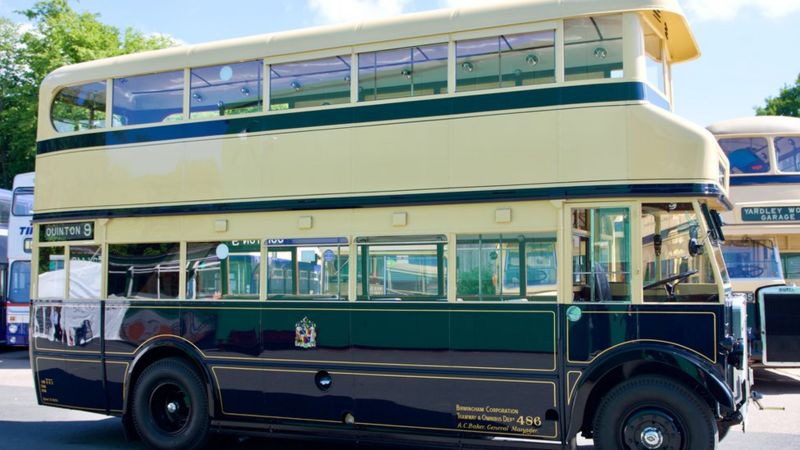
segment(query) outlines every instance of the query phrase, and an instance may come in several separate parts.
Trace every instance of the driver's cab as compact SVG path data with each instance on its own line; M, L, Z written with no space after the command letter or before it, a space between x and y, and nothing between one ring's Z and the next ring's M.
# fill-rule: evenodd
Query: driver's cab
M572 288L571 297L573 302L667 302L718 303L723 293L723 286L729 283L717 240L707 224L713 221L713 214L697 202L685 201L645 202L627 205L619 204L568 208L571 225L571 270ZM722 283L718 283L716 273L720 274Z

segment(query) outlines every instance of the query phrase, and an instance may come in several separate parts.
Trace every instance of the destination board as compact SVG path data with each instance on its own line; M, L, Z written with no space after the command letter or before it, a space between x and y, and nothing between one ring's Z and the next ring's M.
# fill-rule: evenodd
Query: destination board
M94 222L79 222L77 223L44 224L40 226L40 241L43 242L82 241L94 239Z
M741 213L742 221L747 222L791 222L800 221L800 206L786 206L784 207L745 207L741 209Z

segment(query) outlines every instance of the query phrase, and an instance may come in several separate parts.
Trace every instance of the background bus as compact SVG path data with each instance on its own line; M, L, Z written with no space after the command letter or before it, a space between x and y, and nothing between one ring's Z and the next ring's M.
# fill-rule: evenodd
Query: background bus
M6 320L6 281L8 265L7 245L8 237L8 224L12 198L11 191L0 189L0 324L5 324ZM5 326L0 327L0 345L5 344L6 339L5 332Z
M748 317L753 357L767 365L800 365L800 351L796 349L782 349L781 357L764 355L764 344L768 327L777 332L785 321L800 310L800 298L793 304L771 306L759 303L759 292L766 287L800 282L800 118L763 116L728 120L707 127L717 138L720 145L730 160L731 172L731 199L735 205L733 210L724 214L726 240L723 250L734 291L746 296L750 306ZM797 336L796 342L800 344L800 331L786 323L788 333ZM781 350L772 346L775 352Z
M30 297L31 248L32 240L32 220L34 189L34 172L17 175L14 180L12 206L9 219L8 258L9 263L7 289L8 294L6 299L7 315L3 325L7 335L7 345L14 346L26 346L28 342L28 332Z

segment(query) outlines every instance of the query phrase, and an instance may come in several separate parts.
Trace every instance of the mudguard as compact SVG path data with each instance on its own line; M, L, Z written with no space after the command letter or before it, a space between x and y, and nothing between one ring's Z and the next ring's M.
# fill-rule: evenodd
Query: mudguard
M607 376L620 370L625 379L644 373L654 373L653 369L660 368L664 374L679 373L684 380L692 380L704 389L722 408L731 410L735 409L734 395L713 365L691 352L667 345L637 343L617 349L591 364L582 374L569 399L572 409L567 436L575 436L582 427L587 404L595 388Z
M148 342L138 349L129 367L125 376L125 386L127 386L125 394L126 399L130 398L130 390L132 386L133 375L138 371L140 363L147 363L155 353L166 354L165 356L182 356L187 358L198 368L202 371L206 385L209 402L209 410L213 418L216 404L212 382L213 378L209 370L199 349L189 342L177 336L167 335L168 336L158 337ZM123 405L123 413L127 413L129 405L126 400Z

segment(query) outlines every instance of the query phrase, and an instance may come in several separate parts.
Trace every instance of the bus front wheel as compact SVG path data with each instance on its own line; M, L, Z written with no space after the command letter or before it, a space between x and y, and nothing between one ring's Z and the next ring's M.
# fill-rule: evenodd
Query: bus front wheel
M681 384L662 377L652 376L639 376L631 379L613 388L602 400L597 410L593 423L595 448L601 450L629 449L696 450L716 449L717 445L717 426L709 406L693 392Z
M144 370L135 385L132 400L132 417L137 433L148 447L160 450L195 450L204 447L208 437L209 423L208 400L203 382L193 368L186 362L177 358L169 358L155 362Z

